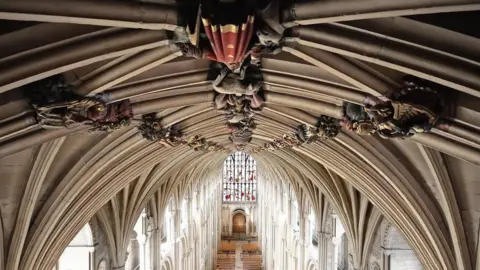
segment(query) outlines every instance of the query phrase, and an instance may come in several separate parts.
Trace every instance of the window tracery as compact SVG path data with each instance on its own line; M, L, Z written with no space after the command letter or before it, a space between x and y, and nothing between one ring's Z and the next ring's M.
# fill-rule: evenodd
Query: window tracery
M257 198L257 186L256 161L248 154L244 152L236 152L231 155L225 160L223 170L223 202L256 202Z

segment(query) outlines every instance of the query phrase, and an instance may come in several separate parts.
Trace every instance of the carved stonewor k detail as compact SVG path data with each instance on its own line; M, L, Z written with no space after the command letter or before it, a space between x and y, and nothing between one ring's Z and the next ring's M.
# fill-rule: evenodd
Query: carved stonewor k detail
M375 128L374 124L362 105L355 104L346 102L343 106L344 115L341 120L341 125L346 129L354 132L360 135L369 135L375 132Z
M94 128L94 130L111 132L120 128L126 126L130 125L131 120L133 116L131 105L129 100L123 100L118 102L112 103L106 105L106 109L107 113L103 117L99 117L94 120L92 125Z
M210 72L217 72L211 79L213 87L217 93L215 100L216 109L225 115L228 121L231 134L229 138L237 150L244 150L245 146L252 140L252 135L255 128L253 117L256 111L260 111L264 102L261 91L263 83L263 76L260 67L263 54L278 54L281 50L284 29L278 16L280 12L278 3L273 4L274 0L243 0L223 1L201 0L200 8L191 6L183 19L187 24L185 33L176 32L174 44L184 55L196 58L205 58L213 61ZM193 10L197 11L194 16Z
M285 29L282 25L279 17L280 11L278 1L272 0L241 0L225 1L203 0L199 4L192 2L188 8L189 12L182 13L180 20L186 21L186 29L181 33L176 33L174 43L184 55L197 58L204 58L221 63L233 70L239 68L245 60L252 65L261 65L262 54L275 54L281 51L280 45L283 41L283 33Z
M119 102L107 104L100 100L88 97L76 100L60 102L42 106L33 105L37 113L37 118L41 126L47 129L58 128L67 128L73 125L78 124L90 125L94 130L110 132L129 125L132 117L132 113L129 100L124 100Z
M41 126L47 129L51 129L68 128L77 124L92 125L92 130L107 131L117 130L121 127L129 125L132 117L132 112L129 99L112 103L107 103L104 96L100 95L92 97L87 97L79 96L72 92L71 86L66 84L62 76L55 76L39 81L27 87L35 88L30 93L32 105L37 113L37 120Z
M355 132L361 135L370 135L376 133L383 138L403 138L412 136L418 133L424 133L429 132L436 123L442 111L442 101L439 92L436 90L444 87L412 76L407 76L404 80L404 86L399 92L394 94L390 100L373 97L367 97L364 102L365 106L349 103L344 104L344 112L345 116L342 120L342 125L347 129Z
M444 87L434 83L418 78L411 76L404 77L404 86L401 91L393 96L390 102L382 103L378 103L372 106L367 106L367 111L374 121L376 125L378 134L384 138L407 137L412 136L417 133L424 133L429 132L436 123L443 110L441 95L438 90Z
M319 139L322 140L332 139L337 136L341 128L340 122L338 119L327 116L322 115L318 120L317 125L314 127L305 125L305 124L298 126L295 135L298 140L302 143L306 143L308 144L314 142Z
M321 116L318 121L317 126L309 126L304 124L300 125L296 128L295 132L291 134L285 134L280 138L275 138L272 142L266 143L263 146L254 148L251 152L258 153L264 150L274 151L280 149L296 147L314 142L318 140L322 140L333 139L339 132L341 127L338 119L326 116Z
M317 125L318 131L318 135L320 139L324 140L328 139L332 139L336 137L340 131L341 127L340 122L338 119L331 117L322 115L319 119Z
M140 126L138 126L141 135L146 139L152 141L162 142L167 144L171 146L176 146L182 144L184 140L183 136L181 132L177 126L172 126L164 127L161 123L161 119L156 118L154 115L148 115L144 116L143 120Z
M186 144L191 148L196 151L205 150L207 150L208 146L207 145L207 141L205 138L198 136L200 135L196 135L192 137L191 137L186 140Z
M300 143L306 143L308 144L317 140L318 139L319 129L316 127L314 127L303 124L297 127L295 134L295 136Z
M183 143L187 145L195 151L204 151L206 152L211 151L222 152L226 153L230 151L218 143L206 140L204 137L199 137L201 136L197 135L194 136L184 140Z

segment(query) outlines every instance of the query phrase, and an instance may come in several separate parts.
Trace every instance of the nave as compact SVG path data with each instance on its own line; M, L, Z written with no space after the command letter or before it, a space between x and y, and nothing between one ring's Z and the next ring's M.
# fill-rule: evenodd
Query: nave
M154 270L158 262L161 270L173 269L186 270L205 269L236 270L240 269L251 270L269 269L342 270L354 269L352 259L353 250L345 230L334 209L324 196L320 197L318 202L309 201L304 189L296 190L289 180L271 170L263 171L257 167L255 160L246 153L236 152L224 161L222 174L216 176L207 181L197 181L188 186L185 194L176 196L168 200L162 223L157 223L156 204L152 201L142 211L129 236L124 270ZM120 269L112 266L111 251L101 222L106 222L107 212L120 202L112 200L102 211L83 228L65 250L56 265L56 270L97 270ZM364 222L366 226L371 226L372 220L378 223L372 228L364 228L371 239L364 239L370 246L370 252L366 256L372 270L408 270L423 269L413 250L409 247L404 238L394 226L373 211ZM245 177L237 175L233 181L230 180L231 168L239 169L232 160L245 160L242 164ZM255 200L246 200L241 191L237 192L235 187L242 187L246 194L254 195ZM322 215L319 219L315 213L315 202L322 210Z
M215 270L222 242L256 243L262 270L480 270L480 9L479 0L0 0L0 270ZM243 243L235 259L242 266Z

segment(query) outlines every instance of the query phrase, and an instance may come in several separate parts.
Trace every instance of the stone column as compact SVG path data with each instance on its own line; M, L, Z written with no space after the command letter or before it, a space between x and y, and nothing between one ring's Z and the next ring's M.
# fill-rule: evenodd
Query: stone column
M391 251L386 249L382 248L382 267L383 265L382 270L390 270L390 259Z
M246 222L245 226L246 224L246 234L247 236L250 235L251 226L250 225L250 213L246 213L245 220L246 220L245 224Z
M232 222L233 217L232 210L229 206L228 213L228 222L229 228L228 235L230 235L230 237L233 233L232 228L233 230L232 225L233 225Z
M336 268L338 259L338 255L337 257L338 251L336 250L338 250L341 240L341 238L339 237L334 237L332 238L333 248L333 255L332 264L330 269L333 270L337 270Z
M181 255L180 244L180 238L179 240L181 233L180 234L181 220L181 212L180 208L178 208L173 211L172 210L173 224L173 232L174 230L173 236L172 243L174 247L174 262L176 269L180 269L181 261L182 253Z
M139 243L137 239L137 233L133 230L132 233L129 245L127 251L127 258L125 263L124 261L124 265L120 267L114 268L112 269L117 269L134 270L139 264L140 259L139 252Z
M318 270L325 270L325 261L326 259L324 251L323 242L323 233L319 231L316 231L317 239L318 247L317 245L318 257Z
M137 238L139 245L139 251L140 255L139 262L140 268L138 269L146 269L146 254L145 250L146 236L144 235L138 235Z
M292 205L293 201L291 196L290 195L288 199L287 212L287 223L291 225L292 225Z
M157 229L157 239L158 239L154 249L155 255L157 259L156 260L155 269L160 269L162 264L163 258L161 250L162 246L162 236L160 228L158 231Z
M305 227L305 212L304 214L300 205L300 211L301 215L299 219L299 228L300 248L300 254L296 254L299 258L299 270L303 270L306 263L305 256L305 245L306 241L305 236L306 238Z
M320 232L321 231L317 232L318 238L318 259L319 265L318 269L321 270L330 270L330 269L328 261L328 251L331 250L332 242L332 237L330 233Z
M95 270L95 247L90 247L88 248L89 250L89 270Z

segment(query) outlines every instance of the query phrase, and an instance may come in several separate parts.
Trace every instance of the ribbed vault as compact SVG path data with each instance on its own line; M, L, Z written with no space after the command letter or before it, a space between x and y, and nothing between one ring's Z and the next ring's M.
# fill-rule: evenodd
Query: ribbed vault
M366 269L375 232L384 218L394 224L403 235L426 269L473 269L477 266L478 222L480 216L478 207L480 152L480 37L445 26L426 22L421 13L457 21L463 12L479 10L479 1L349 1L304 2L285 8L282 20L287 29L282 53L262 58L265 106L255 117L256 128L246 148L258 162L259 173L268 178L287 179L295 188L297 198L309 200L321 229L330 206L338 214L352 245L355 269ZM113 267L123 267L131 231L143 209L147 206L155 210L155 224L162 224L164 210L172 196L182 198L190 183L218 176L229 152L234 150L225 118L214 109L215 92L208 77L210 61L179 56L177 50L169 46L178 22L175 6L131 1L63 1L41 1L0 1L0 18L6 27L0 31L0 174L5 187L0 193L3 240L0 268L8 270L27 269L51 270L64 249L82 227L95 216L105 234ZM360 136L344 129L335 138L278 150L254 152L256 148L292 132L299 124L316 125L320 115L341 118L343 102L361 104L368 95L389 96L398 91L407 73L448 87L443 124L435 127L430 133L420 133L406 139L382 139L377 136ZM130 100L134 116L131 125L109 133L89 130L88 125L77 125L67 129L47 130L37 124L28 94L35 82L60 74L81 96L108 93L112 101ZM175 146L144 140L136 127L145 115L154 113L165 127L175 125L187 136L199 136L230 151L196 151L186 145Z

